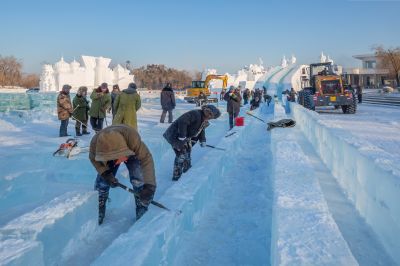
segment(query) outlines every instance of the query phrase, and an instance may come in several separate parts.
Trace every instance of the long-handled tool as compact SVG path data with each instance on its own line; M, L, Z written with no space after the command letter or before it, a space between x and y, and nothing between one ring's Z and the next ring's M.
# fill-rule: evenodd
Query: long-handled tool
M265 123L266 123L264 120L252 114L251 112L247 111L246 114L247 114Z
M83 125L87 127L89 126L85 123L84 123L72 115L71 117L82 124Z
M219 150L225 151L226 149L221 148L211 145L206 144L206 148L207 147Z
M225 134L225 138L229 137L237 133L238 132L232 132L226 135Z
M135 196L139 196L135 191L120 183L117 183L117 186L135 195ZM160 203L157 202L153 200L152 199L151 204L152 204L158 207L168 211L172 211L171 210ZM178 211L178 213L181 213L181 211Z

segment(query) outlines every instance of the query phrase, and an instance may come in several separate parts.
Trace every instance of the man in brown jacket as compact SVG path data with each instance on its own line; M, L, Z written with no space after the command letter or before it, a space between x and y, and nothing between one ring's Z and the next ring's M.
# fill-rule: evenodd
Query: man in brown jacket
M136 193L135 197L136 209L136 219L138 219L147 211L148 207L152 200L156 189L156 182L153 158L147 147L141 140L140 136L136 130L126 125L119 124L107 127L94 136L90 144L89 158L96 169L98 173L95 184L95 188L99 193L99 224L102 224L105 215L106 207L106 202L108 198L110 186L114 188L119 184L115 176L120 164L124 162L128 170L133 189Z
M69 124L69 119L73 111L72 105L70 97L70 92L71 86L66 84L67 85L63 85L62 89L59 94L57 98L57 107L58 119L62 121L61 122L59 134L60 137L69 136L67 132L68 122Z

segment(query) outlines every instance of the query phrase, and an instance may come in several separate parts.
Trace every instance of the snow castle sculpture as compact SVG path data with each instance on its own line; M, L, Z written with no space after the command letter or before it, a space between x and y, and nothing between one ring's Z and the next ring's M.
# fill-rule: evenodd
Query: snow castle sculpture
M286 55L284 55L281 62L281 67L284 68L288 66L287 60L285 56Z
M292 54L291 60L291 64L295 64L297 60L297 58L293 55Z
M325 63L327 59L323 52L321 52L320 59L320 63Z
M73 90L77 90L81 86L85 86L91 89L96 87L105 82L109 84L109 85L118 84L121 89L126 88L130 82L134 82L134 76L130 74L129 70L118 65L113 69L109 68L109 65L112 59L101 57L81 56L82 65L74 59L73 62L69 63L65 62L63 57L61 57L60 61L53 65L47 64L43 65L40 80L40 87L41 91L59 91L65 83L72 86Z

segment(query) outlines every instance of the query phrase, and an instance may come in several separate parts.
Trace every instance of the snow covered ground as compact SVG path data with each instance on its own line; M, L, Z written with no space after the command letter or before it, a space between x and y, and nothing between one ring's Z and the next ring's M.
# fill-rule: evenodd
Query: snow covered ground
M169 213L152 205L142 219L135 223L133 198L124 189L112 189L106 217L103 226L97 226L97 194L93 190L95 172L84 152L71 158L53 157L52 154L66 138L57 138L59 125L54 107L47 103L28 111L0 112L0 265L266 265L270 264L295 265L398 265L400 211L397 205L399 198L399 134L400 118L398 109L361 105L356 115L344 115L332 110L324 110L319 115L305 110L295 105L291 106L292 114L297 121L296 127L267 132L265 124L245 114L246 106L241 115L245 116L245 127L235 128L235 134L226 139L228 124L225 104L220 104L222 116L207 129L207 143L228 149L224 152L195 146L193 152L193 168L177 182L171 182L174 155L170 147L161 137L168 124L159 124L160 108L158 94L141 93L143 105L138 115L140 134L150 149L156 162L157 188L155 199L173 210ZM294 70L277 68L266 77L269 89L279 89ZM267 121L284 116L280 107L272 105L268 107L263 104L254 114ZM175 118L195 106L178 100ZM80 137L79 147L85 148L90 142L91 135ZM122 168L118 175L119 180L128 185L127 171ZM74 126L71 121L68 131L73 134Z

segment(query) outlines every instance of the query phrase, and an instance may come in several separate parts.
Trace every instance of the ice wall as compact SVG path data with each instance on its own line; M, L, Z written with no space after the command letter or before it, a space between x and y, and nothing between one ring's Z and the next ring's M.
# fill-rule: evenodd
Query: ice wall
M283 129L273 129L271 137L274 157L274 172L273 187L274 195L272 225L271 254L271 265L358 265L330 213L319 184L318 179L307 157L293 136L301 133L295 126L295 128ZM275 108L275 121L286 117L284 109L276 103Z
M368 157L362 153L363 147L357 147L356 141L351 142L342 135L335 134L333 130L323 125L319 119L319 114L308 110L296 104L291 103L290 107L297 124L311 143L316 151L342 187L361 215L379 237L385 248L398 264L400 261L400 204L400 178L399 174L392 170L383 168L380 164L378 160Z
M214 188L215 183L224 170L223 164L229 165L229 154L214 150L211 150L201 163L195 166L181 178L178 182L171 186L159 200L173 210L172 212L167 212L158 208L151 206L148 211L127 233L123 234L110 245L94 263L94 265L122 265L126 264L135 265L169 265L174 259L178 251L177 247L183 232L192 230L200 223L209 203L208 199L212 198L214 193L217 193ZM235 141L240 141L240 138L252 127L247 126L244 128L237 128L238 133L228 138L224 138L215 145L227 148L233 145ZM180 209L182 213L175 211ZM122 252L125 256L119 256Z

